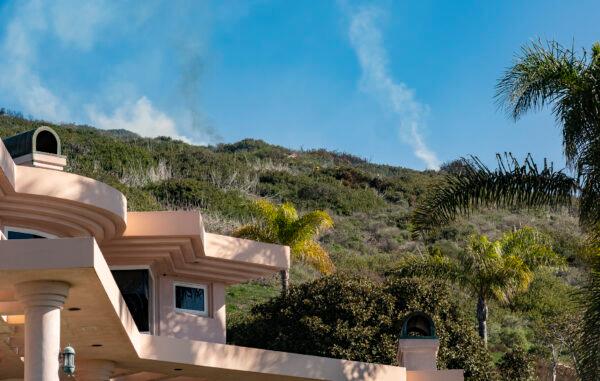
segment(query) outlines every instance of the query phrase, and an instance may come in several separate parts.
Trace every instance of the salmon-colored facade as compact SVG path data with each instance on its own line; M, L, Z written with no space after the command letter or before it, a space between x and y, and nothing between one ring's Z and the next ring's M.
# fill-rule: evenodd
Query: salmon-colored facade
M413 352L410 343L404 343L405 358L416 358L411 364L426 364L423 369L365 363L226 345L225 295L227 286L268 275L290 267L289 247L205 233L200 212L128 212L126 199L119 191L98 181L62 171L66 161L60 154L60 140L52 130L44 128L0 144L0 380L16 379L54 381L63 378L59 360L60 349L70 344L76 351L76 380L313 380L451 381L464 379L460 370L436 371L434 360L421 361L419 356L436 356L437 343L423 353L423 342L417 342Z

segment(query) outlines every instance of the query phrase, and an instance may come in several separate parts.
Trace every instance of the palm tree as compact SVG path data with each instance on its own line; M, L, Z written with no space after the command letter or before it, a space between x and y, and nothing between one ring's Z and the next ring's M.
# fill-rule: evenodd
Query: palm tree
M530 208L546 206L570 205L579 188L577 181L561 171L555 171L553 167L545 162L541 170L529 156L521 163L510 154L501 155L497 154L498 168L492 171L476 157L460 159L462 164L459 170L449 174L438 184L431 189L426 196L417 206L411 218L414 236L423 236L453 221L460 215L469 215L471 211L486 207L507 208L513 207L522 208Z
M257 219L255 223L243 226L234 232L234 236L270 243L289 245L292 257L304 261L323 274L331 274L335 268L327 252L316 240L319 235L333 227L333 220L328 213L318 210L310 212L300 216L294 206L290 203L285 203L278 206L266 200L258 200L252 205ZM289 286L289 275L288 270L282 270L280 274L281 278L282 294L286 294Z
M584 50L579 56L573 48L568 49L555 42L542 43L538 42L523 47L521 55L500 80L497 85L497 98L499 105L507 111L515 121L531 110L540 109L547 105L551 105L557 124L562 126L563 134L563 146L567 164L574 172L581 186L580 209L580 220L584 226L596 226L600 220L600 42L592 45L591 54Z
M422 225L417 228L427 230L435 218L450 220L459 212L465 212L473 207L491 204L525 206L554 205L567 202L575 194L579 195L581 225L595 235L600 230L600 149L600 43L593 44L590 54L585 51L578 55L573 48L568 49L555 42L536 42L523 47L521 54L498 82L496 98L500 106L506 110L513 119L517 120L531 110L537 110L551 104L556 121L563 128L563 146L568 167L575 172L575 180L547 165L540 172L529 156L521 166L511 157L499 160L500 169L492 173L474 157L466 167L464 175L451 179L447 185L438 188L433 198L427 200L419 212L428 216L416 216ZM444 210L438 212L430 208L437 201L444 201ZM495 200L497 194L501 199Z
M527 290L533 278L534 270L539 266L560 263L559 258L548 243L548 239L531 227L526 227L511 233L504 234L500 240L491 241L484 235L474 235L470 237L466 250L460 253L455 260L438 254L426 257L412 257L402 262L397 270L392 273L398 276L429 276L439 279L445 279L457 282L462 287L477 298L477 311L478 331L486 346L488 341L487 324L489 302L493 300L503 303L508 303L512 295Z
M571 178L561 171L556 171L546 163L540 171L529 156L521 165L511 156L499 157L499 168L492 172L476 158L463 160L463 171L451 175L441 184L421 203L413 217L416 234L426 234L435 228L452 220L459 214L467 214L472 210L483 206L526 207L569 205L574 195L579 199L579 223L589 233L591 246L597 249L600 243L600 43L592 45L591 54L584 50L580 55L573 49L565 48L555 42L542 43L536 42L523 47L521 54L497 84L497 101L516 120L531 110L538 110L550 104L557 123L562 126L564 151L568 167L574 172L575 177ZM600 311L600 261L597 254L591 261L590 279L584 290L584 314L578 366L579 375L585 380L592 380L600 371L600 329L598 322Z

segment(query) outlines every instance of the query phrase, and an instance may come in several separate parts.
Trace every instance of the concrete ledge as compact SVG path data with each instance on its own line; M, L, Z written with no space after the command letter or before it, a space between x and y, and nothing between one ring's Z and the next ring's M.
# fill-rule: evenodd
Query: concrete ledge
M463 370L453 370L445 370L423 371L406 371L407 378L405 379L408 381L464 381L464 374Z

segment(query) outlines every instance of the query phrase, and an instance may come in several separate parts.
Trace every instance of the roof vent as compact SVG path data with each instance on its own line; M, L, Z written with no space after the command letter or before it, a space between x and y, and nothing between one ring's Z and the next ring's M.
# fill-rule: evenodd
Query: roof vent
M62 170L66 164L66 157L61 155L61 145L60 138L54 130L46 126L42 126L38 128L17 135L3 139L4 144L16 164L57 170Z

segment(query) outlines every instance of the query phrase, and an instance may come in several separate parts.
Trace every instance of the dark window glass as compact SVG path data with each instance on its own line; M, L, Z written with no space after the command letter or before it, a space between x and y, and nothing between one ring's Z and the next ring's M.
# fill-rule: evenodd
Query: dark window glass
M200 312L203 313L205 312L205 290L200 288L182 286L177 284L175 287L175 304L176 308Z
M149 274L148 270L112 270L113 276L116 282L139 331L142 332L149 332L149 303L150 297Z
M27 239L39 239L46 238L35 234L27 233L12 231L9 230L7 233L7 237L6 238L10 240Z

